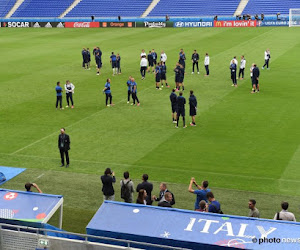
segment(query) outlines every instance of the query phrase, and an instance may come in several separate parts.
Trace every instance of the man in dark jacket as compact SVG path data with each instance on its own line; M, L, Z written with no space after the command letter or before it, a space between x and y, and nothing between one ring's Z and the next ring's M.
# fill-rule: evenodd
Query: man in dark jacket
M69 157L68 150L70 150L70 139L69 135L65 134L65 129L63 128L60 129L61 133L58 138L58 147L60 151L61 161L61 166L59 167L63 167L64 165L64 154L66 157L66 163L67 163L66 167L69 167Z
M164 200L158 203L158 206L163 207L167 207L172 208L172 194L170 192L166 192L164 196Z
M167 202L171 205L174 205L175 203L175 199L173 193L168 190L167 187L166 183L161 183L160 186L160 192L158 197L157 198L154 194L152 198L152 199L159 202L160 203L164 201L166 201L165 196L168 192L171 196L171 197L170 201Z
M183 128L184 128L188 127L185 124L185 108L186 100L183 96L183 94L181 91L179 95L177 98L177 123L176 128L178 128L180 114L182 116L183 120Z
M232 62L230 66L231 76L232 84L233 82L232 86L237 87L236 73L237 67L237 66L234 60L232 60Z
M253 66L254 67L252 71L252 92L250 93L259 93L259 79L260 73L259 69L255 63Z
M176 119L177 105L177 94L176 96L175 91L177 90L173 89L170 95L171 108L172 112L172 117L173 123L176 123Z
M103 185L102 189L103 195L103 200L112 200L112 202L115 198L113 185L116 181L114 172L112 172L110 168L107 168L105 171L103 176L101 176L101 180Z
M194 74L194 69L196 64L198 74L200 74L199 69L198 63L199 59L199 55L196 51L195 49L194 52L192 55L193 68L192 69L192 74Z
M197 110L197 100L193 93L193 90L190 90L189 104L190 106L190 115L192 118L192 122L189 124L192 126L196 126L195 119L196 114Z
M147 205L151 205L152 203L151 197L151 193L153 189L153 184L149 182L148 181L148 175L146 174L144 174L142 178L143 180L143 182L139 184L138 185L136 189L137 193L138 192L142 189L146 190L147 194L146 201L147 201Z

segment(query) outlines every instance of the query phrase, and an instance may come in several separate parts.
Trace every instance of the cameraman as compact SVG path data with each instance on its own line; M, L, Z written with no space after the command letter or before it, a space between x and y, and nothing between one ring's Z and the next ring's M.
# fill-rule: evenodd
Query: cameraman
M36 188L39 193L42 193L42 191L38 186L38 185L34 183L29 183L29 182L25 184L25 188L27 192L32 192L31 187L32 187Z
M192 193L197 195L195 203L195 210L198 210L199 208L199 204L201 200L203 200L207 202L207 196L206 196L209 191L210 193L210 189L208 189L208 181L202 181L202 183L200 187L196 182L194 177L192 177L189 186L188 191ZM193 190L192 187L193 183L198 189L199 190Z
M103 194L103 199L106 200L112 200L112 202L115 198L113 185L116 181L114 172L112 172L110 168L107 168L105 171L103 176L101 176L101 180L103 184L102 190Z

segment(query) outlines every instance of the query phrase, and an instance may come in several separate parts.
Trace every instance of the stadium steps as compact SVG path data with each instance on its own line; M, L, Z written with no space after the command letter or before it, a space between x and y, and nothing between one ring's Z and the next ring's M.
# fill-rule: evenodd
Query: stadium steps
M143 19L143 17L147 17L149 14L155 7L160 1L161 0L153 0L146 10L145 11L141 16Z
M74 2L58 17L60 18L64 18L75 6L76 8L76 5L80 3L82 0L74 0Z
M17 0L13 7L12 8L5 17L6 18L10 18L15 12L24 1L25 0Z
M241 15L249 1L250 0L241 0L233 16Z

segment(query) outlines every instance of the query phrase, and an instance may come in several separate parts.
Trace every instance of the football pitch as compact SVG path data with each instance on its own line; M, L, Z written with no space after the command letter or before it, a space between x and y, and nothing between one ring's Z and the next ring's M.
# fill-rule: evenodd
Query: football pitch
M280 209L280 202L286 199L290 204L289 211L293 212L299 221L300 189L300 90L299 62L300 48L300 29L280 27L272 28L242 28L130 29L109 28L105 29L1 29L0 49L1 53L0 146L0 165L27 168L25 172L3 185L2 188L24 190L25 182L36 182L44 193L64 195L64 214L63 229L76 232L85 232L85 227L102 203L102 197L100 177L108 166L115 172L117 180L115 187L117 201L121 201L119 180L123 177L123 172L128 170L135 186L141 181L142 174L149 173L149 181L154 183L154 194L158 194L160 181L167 182L169 188L175 195L176 203L174 207L194 210L195 195L188 193L188 185L191 177L195 177L198 183L206 179L220 204L224 213L248 216L248 199L255 199L262 218L272 218ZM184 97L189 98L189 90L193 89L198 102L197 127L182 128L182 119L177 130L172 122L169 96L172 88L156 91L154 74L147 74L144 81L140 80L139 58L142 48L148 52L153 47L160 56L161 49L167 53L167 78L170 85L174 86L174 69L180 48L184 49L187 54ZM64 82L69 79L75 86L74 109L55 110L56 95L55 91L56 81ZM97 76L93 57L91 71L82 69L81 49L88 46L91 51L95 45L102 49L103 66L101 75ZM71 139L70 168L60 168L60 162L57 139L61 127L65 127ZM233 56L237 56L239 62L241 54L246 56L245 80L238 80L238 89L231 86L229 63ZM129 75L136 77L140 107L127 105L127 89L126 82ZM261 72L260 81L260 93L251 94L250 67L253 62L258 63ZM108 60L112 51L121 55L122 74L114 77ZM106 78L111 78L114 107L105 107L105 97L102 92ZM191 73L191 56L194 49L198 51L200 58L200 75ZM210 77L204 77L203 59L206 52L210 55ZM264 62L264 52L268 47L271 51L270 70L261 70ZM57 217L49 222L57 226ZM66 105L64 93L62 104ZM192 120L187 116L187 124ZM186 115L189 108L186 104Z

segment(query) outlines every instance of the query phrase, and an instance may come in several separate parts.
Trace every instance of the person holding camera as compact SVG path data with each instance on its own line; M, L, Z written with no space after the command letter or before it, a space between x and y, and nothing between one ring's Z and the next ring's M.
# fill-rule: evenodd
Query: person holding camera
M114 172L109 168L106 168L106 169L103 176L101 176L101 180L103 185L102 189L103 195L103 199L106 200L110 200L114 201L115 197L114 192L113 183L117 182L116 181Z
M198 210L199 208L199 202L203 200L207 202L208 200L207 196L206 196L209 191L210 193L210 189L208 187L208 181L206 181L206 180L202 182L201 186L197 184L194 177L192 177L190 181L189 187L188 190L190 192L197 195L196 197L195 206L195 210ZM197 188L197 190L194 190L192 187L193 183Z
M41 189L39 188L37 184L33 183L29 183L29 182L25 184L25 188L27 192L32 192L31 187L32 187L36 188L39 193L43 193Z

